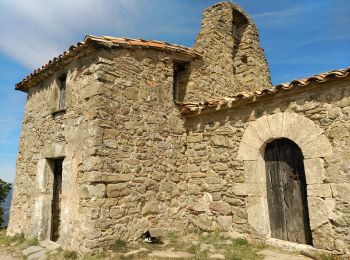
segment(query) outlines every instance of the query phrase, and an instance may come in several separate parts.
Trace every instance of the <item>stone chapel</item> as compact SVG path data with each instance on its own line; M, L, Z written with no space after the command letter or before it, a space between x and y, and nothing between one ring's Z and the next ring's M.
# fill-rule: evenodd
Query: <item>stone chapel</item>
M248 238L263 240L281 240L306 245L340 254L350 254L350 67L275 86L271 84L269 69L254 23L240 7L224 1L208 8L203 12L202 27L192 48L151 40L89 36L35 71L16 85L16 89L28 93L21 133L8 235L23 233L27 237L56 241L64 247L82 252L108 246L118 239L129 241L137 239L149 229L154 227L170 230L193 228L210 231L236 232Z

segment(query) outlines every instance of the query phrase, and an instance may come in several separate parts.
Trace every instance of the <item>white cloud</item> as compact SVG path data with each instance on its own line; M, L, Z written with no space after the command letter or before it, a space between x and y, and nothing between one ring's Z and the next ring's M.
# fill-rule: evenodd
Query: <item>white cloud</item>
M294 7L284 10L275 11L269 12L265 12L253 15L251 16L255 19L278 19L284 17L284 18L297 15L300 15L300 12L301 8L299 7Z
M132 29L137 17L142 15L146 16L153 6L154 0L121 0L117 1L107 0L102 0L98 1L92 0L63 0L57 1L35 0L28 1L18 0L4 0L0 2L0 9L2 13L0 19L0 50L7 54L24 65L30 68L36 68L42 65L50 59L66 49L72 44L83 39L85 34L91 34L95 32L114 33L124 34Z
M260 13L255 14L250 16L260 24L262 24L265 26L282 26L289 22L296 21L297 17L301 17L311 13L312 14L318 8L326 7L330 3L326 2L318 2L314 1L316 2L311 2L307 4L301 4L296 2L292 7L285 9L279 10Z

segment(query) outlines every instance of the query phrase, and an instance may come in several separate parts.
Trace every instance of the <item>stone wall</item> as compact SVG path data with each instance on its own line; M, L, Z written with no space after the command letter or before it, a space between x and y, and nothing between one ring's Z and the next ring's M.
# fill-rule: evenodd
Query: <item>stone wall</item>
M56 72L53 76L30 89L28 94L22 126L17 163L13 197L7 234L13 235L22 233L28 237L37 237L41 239L50 239L53 170L50 164L50 159L64 157L62 177L62 196L60 242L63 246L68 246L72 248L78 248L81 243L80 237L81 229L81 216L79 210L79 201L77 183L77 175L91 168L93 161L89 159L97 140L96 136L97 122L91 107L95 107L95 101L93 91L95 87L92 77L94 68L91 64L93 57L89 57L74 62L65 68ZM59 109L59 84L58 77L67 72L66 110Z
M81 212L83 225L90 230L84 234L84 243L87 248L92 248L104 247L114 243L118 238L129 241L138 238L151 227L162 227L172 229L181 229L187 225L187 174L182 166L186 162L184 157L186 134L183 121L172 99L173 73L173 58L171 54L152 50L139 49L131 50L120 49L110 50L101 50L95 55L99 56L96 65L98 69L94 75L95 80L101 83L96 91L95 106L90 109L97 117L99 124L97 140L98 144L95 150L93 159L96 164L87 172L78 176Z
M348 147L350 140L349 136L350 120L350 80L333 80L327 83L316 83L309 87L275 95L252 104L239 105L230 109L186 118L188 131L186 155L188 159L188 172L190 176L188 183L190 219L194 225L210 231L216 228L228 230L232 229L253 238L268 239L270 235L267 207L265 169L263 158L264 145L274 139L284 137L294 140L303 150L307 184L309 214L314 246L340 253L350 253L350 236L349 224L350 190L349 165L350 153Z

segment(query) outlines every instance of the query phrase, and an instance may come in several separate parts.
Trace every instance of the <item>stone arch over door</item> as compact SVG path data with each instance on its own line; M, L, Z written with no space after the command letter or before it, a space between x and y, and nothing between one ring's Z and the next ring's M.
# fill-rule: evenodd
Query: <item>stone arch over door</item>
M317 217L320 212L326 212L330 210L318 206L314 206L308 195L316 196L318 192L324 192L325 189L329 188L329 195L331 198L330 185L323 183L324 177L324 173L323 158L332 155L332 147L323 130L311 120L302 115L288 112L282 112L271 115L266 115L250 123L246 129L241 141L238 151L238 159L244 161L244 168L246 180L244 187L238 187L241 189L245 189L248 200L247 204L248 222L250 226L254 229L259 236L266 239L271 237L271 233L267 197L266 176L264 154L266 145L276 139L286 138L297 144L300 148L304 157L305 172L308 196L308 202L311 232L322 224Z

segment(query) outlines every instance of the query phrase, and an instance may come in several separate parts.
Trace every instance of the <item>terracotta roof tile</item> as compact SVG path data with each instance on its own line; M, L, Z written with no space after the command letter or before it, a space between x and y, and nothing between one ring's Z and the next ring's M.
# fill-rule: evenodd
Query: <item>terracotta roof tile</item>
M315 75L308 78L294 80L288 83L279 84L271 88L258 91L250 92L245 92L239 93L231 97L224 97L220 99L214 100L209 100L201 102L195 103L186 103L178 104L179 109L182 114L199 114L205 110L212 111L216 111L229 108L235 104L240 102L243 100L256 100L262 97L271 95L276 93L281 92L287 91L296 88L307 87L313 82L324 82L330 79L339 78L343 78L350 77L350 67L343 69L335 70L328 72Z
M200 57L201 53L191 48L186 47L178 45L170 44L166 42L157 41L153 40L133 39L127 38L120 38L108 36L97 36L87 35L84 41L70 46L69 49L62 54L48 61L48 63L39 68L35 70L29 75L16 85L17 90L28 91L28 84L34 79L41 80L54 73L49 71L51 69L55 71L64 66L78 56L80 51L89 47L91 43L96 42L104 44L108 44L115 45L121 48L125 47L130 48L136 47L146 48L150 48L165 51L174 52L192 57Z
M145 44L145 42L140 40L130 40L130 42L128 42L132 45L137 46L144 46Z

